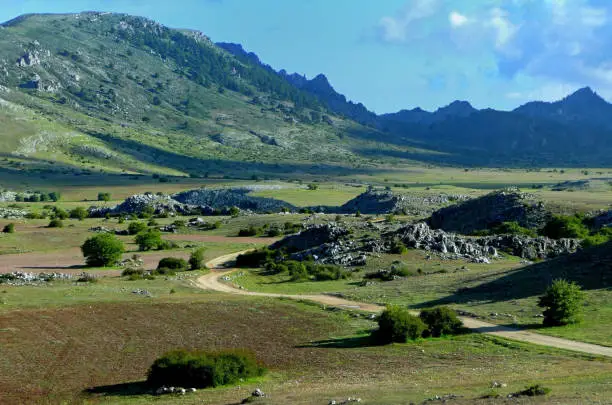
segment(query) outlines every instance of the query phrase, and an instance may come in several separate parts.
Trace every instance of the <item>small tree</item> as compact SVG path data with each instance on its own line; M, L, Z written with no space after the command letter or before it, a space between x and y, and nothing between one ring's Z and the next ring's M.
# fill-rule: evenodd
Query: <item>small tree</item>
M573 282L568 282L567 280L559 279L554 281L547 289L544 295L539 299L538 306L545 308L543 324L547 326L556 326L577 323L580 321L580 312L582 304L584 300L584 294L580 286Z
M189 261L190 269L193 270L198 270L204 268L204 255L205 249L201 247L193 251L190 256Z
M5 225L2 232L5 233L15 233L15 227L14 223L10 223L6 225Z
M147 230L147 225L142 222L134 221L136 222L131 222L128 226L128 233L131 235L135 235Z
M158 262L157 270L164 269L175 271L186 271L188 268L188 262L181 258L167 257L168 258L163 258Z
M420 319L428 326L427 335L435 337L439 337L443 335L450 335L457 334L463 325L460 319L458 319L457 314L453 309L444 306L435 308L423 310L420 314Z
M85 208L81 207L77 207L70 211L70 218L81 220L83 220L88 217L88 212Z
M47 227L50 228L63 228L64 225L61 219L57 218L52 218Z
M397 343L406 343L409 339L413 340L419 338L427 328L421 319L413 315L406 309L402 307L393 305L388 307L380 316L378 320L379 329L374 332L374 336L379 342L384 344L396 342Z
M55 209L53 213L53 217L58 219L63 220L67 219L69 216L68 212L67 212L63 209L55 207Z
M56 202L60 200L61 196L62 195L58 192L50 192L48 195L49 199L52 201Z
M122 242L112 234L104 233L89 237L81 247L87 265L91 267L105 267L115 265L120 260L122 255L124 252L124 246Z
M138 244L140 251L146 251L155 249L159 249L163 244L160 231L155 229L149 229L138 234L135 239L135 243Z
M107 202L111 200L111 194L107 192L100 192L99 194L98 192L97 200Z

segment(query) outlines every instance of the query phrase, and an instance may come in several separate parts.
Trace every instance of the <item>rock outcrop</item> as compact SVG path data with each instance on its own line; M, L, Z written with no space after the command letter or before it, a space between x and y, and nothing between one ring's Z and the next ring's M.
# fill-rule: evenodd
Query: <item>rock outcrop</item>
M388 191L384 191L368 190L341 206L338 211L342 213L354 213L359 212L365 214L376 214L403 213L413 215L426 215L443 206L458 201L465 201L471 197L463 195L451 195L443 194L427 196L423 196L410 194L399 194Z
M107 214L116 215L123 215L138 214L150 209L154 214L173 213L177 213L185 215L210 214L214 212L213 208L206 206L194 206L181 203L165 195L159 195L148 193L130 196L122 203L113 207L90 207L89 214L92 217L101 217Z
M478 198L466 201L460 204L443 208L433 213L427 221L432 228L463 234L471 234L476 231L488 229L503 222L517 222L520 226L531 229L542 229L551 217L551 213L545 208L542 202L535 200L534 195L522 193L515 189L506 189L508 190L497 191Z
M246 210L259 213L272 212L279 212L284 209L295 210L295 207L287 202L270 198L256 197L249 195L251 190L246 188L209 189L203 188L183 192L173 195L172 198L181 203L190 205L205 206L209 206L218 209L226 209L235 206L242 210Z
M581 246L577 239L562 239L556 240L543 237L533 238L516 235L502 235L482 237L468 237L446 232L438 229L432 229L425 223L418 223L404 226L397 231L383 235L385 240L399 239L409 248L423 249L438 252L449 257L464 258L474 261L485 262L498 256L498 252L502 251L528 260L544 259L575 252Z

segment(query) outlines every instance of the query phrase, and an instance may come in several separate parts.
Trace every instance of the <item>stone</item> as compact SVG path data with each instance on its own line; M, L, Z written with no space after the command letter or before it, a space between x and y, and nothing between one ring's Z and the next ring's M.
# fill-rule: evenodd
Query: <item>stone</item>
M255 397L265 397L265 395L263 391L259 388L258 388L252 392L252 396Z

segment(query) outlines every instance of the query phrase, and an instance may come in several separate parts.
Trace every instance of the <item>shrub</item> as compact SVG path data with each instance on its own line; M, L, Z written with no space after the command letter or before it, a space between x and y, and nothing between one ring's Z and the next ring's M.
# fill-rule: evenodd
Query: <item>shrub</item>
M88 217L88 212L85 208L81 207L77 207L70 211L70 218L74 219L83 220Z
M280 228L276 227L272 227L268 230L267 235L267 236L272 237L277 237L282 235L283 233Z
M121 274L123 276L134 276L134 275L143 277L142 276L145 274L145 270L142 268L128 267L123 270Z
M135 235L147 230L147 226L146 224L142 222L137 221L135 222L131 222L128 226L128 233L131 235Z
M409 339L414 340L422 336L427 327L420 318L413 315L406 309L399 306L388 306L386 310L382 313L378 319L379 329L374 332L374 336L378 342L385 344L396 342L397 343L406 343Z
M2 232L5 233L15 233L15 227L14 223L10 223L6 225L3 228Z
M402 278L414 276L416 274L409 267L402 263L393 264L390 270L383 269L365 274L364 279L378 279L382 281L390 281Z
M96 283L98 282L98 278L97 278L93 275L89 273L82 273L77 280L77 282L92 283Z
M592 247L606 243L612 240L612 227L605 227L598 231L598 232L591 235L585 238L582 243L582 248L587 248Z
M229 210L228 212L230 216L235 217L237 217L240 213L240 209L237 207L236 206L232 206Z
M199 248L191 252L191 254L189 260L189 265L191 270L198 270L204 268L204 255L205 249L203 248Z
M239 229L238 236L243 237L247 237L256 236L261 233L261 229L257 228L253 226L249 226L248 228Z
M543 323L547 326L556 326L577 323L580 321L580 312L585 295L578 284L561 279L554 281L547 289L542 297L539 298L538 306L545 307Z
M577 215L571 216L556 216L547 223L542 231L543 235L554 239L567 238L578 238L583 239L589 235L589 228L585 225L581 216Z
M342 267L333 265L317 265L311 262L306 264L306 268L309 274L312 274L314 281L322 281L335 280L346 279L349 275Z
M113 235L106 233L102 233L88 238L81 247L87 265L91 267L103 267L115 265L120 260L122 255L124 252L124 246L122 242Z
M439 337L443 335L452 335L458 333L463 325L460 319L458 319L457 314L453 309L443 306L435 308L423 310L418 317L427 325L426 335L435 337Z
M317 184L313 183L309 184L308 183L307 189L313 191L318 190L319 186Z
M407 248L404 243L399 240L392 240L390 248L390 252L393 254L404 254L407 252Z
M261 249L257 249L250 252L245 253L238 256L236 262L236 267L240 267L255 268L262 266L266 261L272 261L275 255L275 252L266 247Z
M107 192L100 192L99 194L98 192L97 200L99 201L103 201L107 202L111 200L111 194Z
M148 383L154 386L184 386L200 388L214 387L236 383L245 379L261 376L266 371L257 361L253 353L245 350L237 350L213 352L177 350L165 354L154 362L148 373Z
M537 233L530 229L523 227L516 221L512 221L510 222L504 222L492 228L489 233L492 234L506 234L519 235L531 237L536 237Z
M49 223L47 227L50 228L63 228L64 224L63 225L63 221L58 218L53 218Z
M52 201L57 202L61 198L61 194L58 192L50 192L48 195L49 199Z
M138 244L140 251L146 251L150 250L159 249L163 246L163 242L161 236L161 231L154 229L151 229L138 233L135 238L135 243Z
M188 262L181 258L167 257L168 258L163 258L158 262L157 270L164 269L172 270L177 271L186 271L188 268Z
M67 219L69 217L69 213L62 209L56 207L54 210L53 216L58 219L63 220Z
M512 396L528 396L532 397L537 396L543 396L549 394L551 391L551 389L542 386L538 384L537 384L526 387L524 390L512 394Z

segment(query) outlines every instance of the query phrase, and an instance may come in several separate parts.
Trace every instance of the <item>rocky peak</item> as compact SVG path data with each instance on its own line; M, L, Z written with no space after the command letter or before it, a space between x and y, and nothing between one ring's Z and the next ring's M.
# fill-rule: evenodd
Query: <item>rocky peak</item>
M444 107L439 108L434 114L440 116L444 118L455 116L461 117L468 116L474 112L477 111L469 102L456 100L450 104Z

